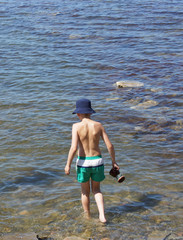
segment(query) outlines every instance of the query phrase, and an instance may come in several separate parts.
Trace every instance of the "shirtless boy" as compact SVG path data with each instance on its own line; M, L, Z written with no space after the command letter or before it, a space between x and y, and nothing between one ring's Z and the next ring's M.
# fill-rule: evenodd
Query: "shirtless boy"
M72 161L78 149L77 168L77 179L81 184L81 200L85 215L90 218L90 180L91 182L91 186L99 212L99 219L102 223L106 222L104 211L104 203L103 196L100 189L100 182L105 179L104 172L104 162L102 158L99 143L101 137L105 143L112 160L112 166L120 169L115 161L115 153L114 148L107 135L104 128L101 123L91 120L91 114L96 112L92 109L90 100L86 99L81 99L76 102L76 108L73 114L77 114L81 122L73 124L72 131L72 141L71 146L69 151L67 163L65 167L65 173L69 176Z

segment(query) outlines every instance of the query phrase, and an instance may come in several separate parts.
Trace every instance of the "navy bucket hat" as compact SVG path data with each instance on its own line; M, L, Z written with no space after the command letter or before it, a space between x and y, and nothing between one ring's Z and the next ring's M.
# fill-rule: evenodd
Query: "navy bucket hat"
M91 105L91 101L87 99L83 98L76 101L76 108L74 112L72 114L80 113L81 114L91 114L96 112L92 109Z

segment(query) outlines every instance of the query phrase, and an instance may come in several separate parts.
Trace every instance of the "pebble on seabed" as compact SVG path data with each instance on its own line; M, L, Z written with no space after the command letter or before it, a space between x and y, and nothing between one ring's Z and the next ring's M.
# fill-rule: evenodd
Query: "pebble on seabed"
M79 237L73 236L69 236L71 237L67 237L63 240L84 240L84 239Z
M38 240L55 240L53 238L47 237L39 237L38 235L36 236Z
M26 210L22 210L24 211L20 211L19 214L19 215L23 216L24 215L28 215L30 213Z
M69 237L67 237L63 240L86 240L86 238L84 239L79 237L73 236ZM100 240L111 240L108 238L103 238ZM89 238L89 240L94 240L91 238Z

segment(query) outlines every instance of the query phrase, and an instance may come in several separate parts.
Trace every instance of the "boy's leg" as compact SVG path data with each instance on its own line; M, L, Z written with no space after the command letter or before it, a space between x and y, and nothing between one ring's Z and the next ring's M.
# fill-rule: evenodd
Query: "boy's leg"
M105 215L104 212L104 203L103 196L100 190L100 182L97 182L92 180L92 191L94 195L96 203L97 203L98 210L99 212L99 220L103 223L107 222L106 221Z
M84 210L84 214L85 213L87 217L90 217L90 183L88 180L87 182L81 183L81 197L82 205Z

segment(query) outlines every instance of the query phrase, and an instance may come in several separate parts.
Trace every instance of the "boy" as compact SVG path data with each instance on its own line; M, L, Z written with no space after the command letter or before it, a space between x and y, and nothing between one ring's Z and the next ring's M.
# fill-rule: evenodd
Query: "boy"
M85 213L88 218L90 217L90 178L91 180L91 186L99 212L99 219L102 223L106 222L104 211L104 203L103 196L100 190L100 182L105 179L104 172L104 162L102 158L99 143L101 137L105 143L112 160L112 166L120 169L115 161L115 153L114 148L107 135L104 128L101 123L91 120L91 114L96 112L92 109L90 100L86 99L81 99L76 102L76 108L73 114L77 114L81 122L73 124L72 131L72 141L71 146L69 151L67 163L65 167L65 173L69 176L72 161L78 148L77 169L77 179L81 184L81 199L83 208Z

